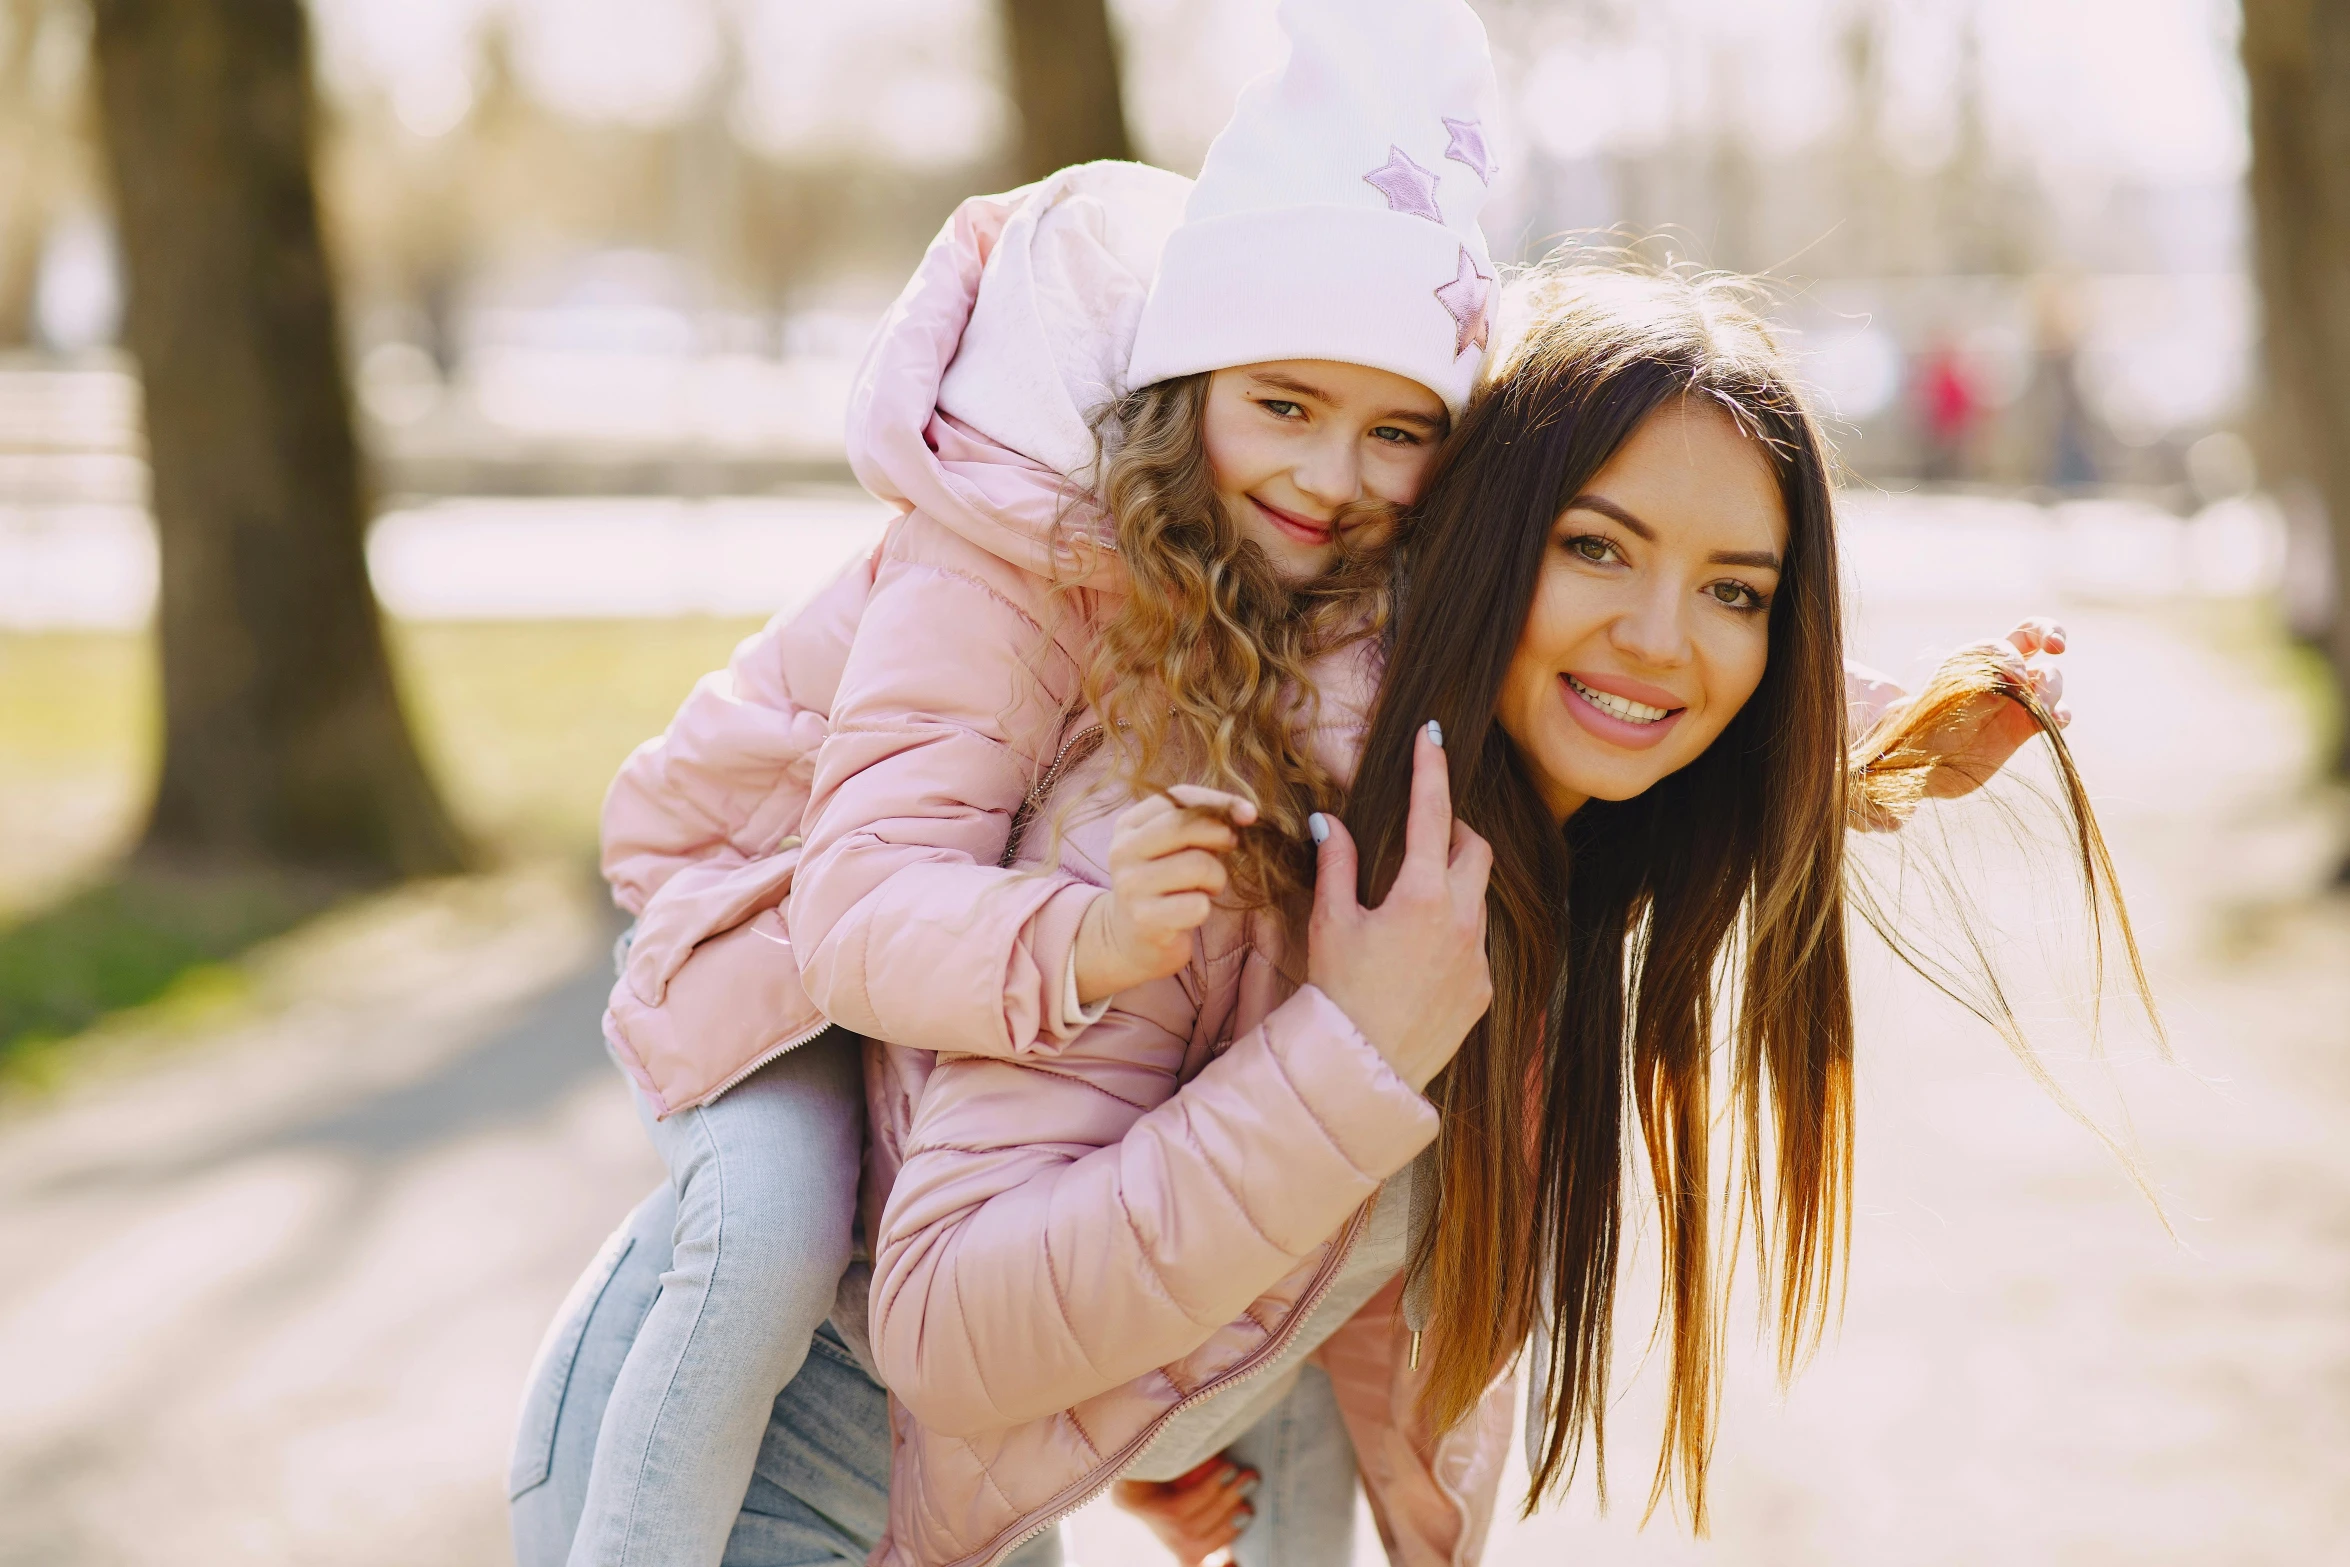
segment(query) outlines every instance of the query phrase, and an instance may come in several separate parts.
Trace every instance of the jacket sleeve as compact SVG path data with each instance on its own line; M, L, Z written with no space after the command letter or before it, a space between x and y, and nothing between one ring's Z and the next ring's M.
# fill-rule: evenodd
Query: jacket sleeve
M689 867L739 866L771 854L797 829L813 763L825 733L826 716L874 569L869 554L854 560L807 604L776 618L736 648L726 667L699 680L663 734L642 744L628 757L608 790L601 815L601 867L619 906L637 917L672 878Z
M919 1049L996 1054L1056 1048L1083 1026L1062 1005L1079 922L1101 888L1061 869L999 869L1015 814L1051 760L1078 684L1075 661L1046 625L1066 626L1087 611L1075 594L1054 603L1046 581L978 548L916 511L893 530L841 680L831 726L817 764L786 918L809 996L831 1020L860 1033Z
M1170 1093L1184 1044L1173 1029L1119 1009L1053 1060L942 1059L926 1084L878 1241L870 1327L885 1383L925 1425L948 1435L971 1435L1039 1418L1141 1377L1196 1350L1314 1252L1437 1133L1436 1111L1391 1069L1332 1002L1312 987L1299 992L1179 1090Z

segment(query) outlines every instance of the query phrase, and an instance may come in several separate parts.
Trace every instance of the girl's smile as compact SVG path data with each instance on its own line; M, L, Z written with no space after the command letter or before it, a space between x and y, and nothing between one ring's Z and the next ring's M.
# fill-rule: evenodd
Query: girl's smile
M1280 532L1305 547L1317 549L1330 544L1336 536L1334 521L1317 521L1280 508L1255 495L1246 498Z

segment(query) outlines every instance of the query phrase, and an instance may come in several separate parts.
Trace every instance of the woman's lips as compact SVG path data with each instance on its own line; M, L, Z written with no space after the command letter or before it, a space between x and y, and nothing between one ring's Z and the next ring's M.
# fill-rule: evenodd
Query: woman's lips
M1663 718L1647 722L1636 722L1606 711L1576 687L1576 677L1560 674L1558 687L1569 713L1587 732L1608 743L1628 749L1646 749L1660 743L1686 713L1686 707L1672 707ZM1584 682L1593 691L1601 690L1596 682Z
M1319 547L1331 543L1334 536L1332 527L1276 508L1252 496L1247 497L1275 527L1286 536L1302 544Z

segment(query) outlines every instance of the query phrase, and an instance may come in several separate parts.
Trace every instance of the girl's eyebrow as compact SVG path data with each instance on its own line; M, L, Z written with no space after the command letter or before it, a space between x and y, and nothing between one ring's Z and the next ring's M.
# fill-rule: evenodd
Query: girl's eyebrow
M1601 495L1586 492L1569 501L1566 511L1587 510L1609 517L1646 542L1655 543L1656 535L1654 529L1627 510ZM1714 551L1707 556L1708 564L1747 566L1776 572L1782 569L1781 557L1773 551Z
M1315 385L1278 372L1251 372L1250 379L1256 385L1287 392L1315 401L1327 407L1336 406L1336 400L1328 393ZM1408 424L1427 432L1441 432L1445 427L1445 419L1412 409L1393 409L1374 415L1375 422Z
M1311 384L1280 373L1266 372L1252 372L1250 378L1255 384L1285 391L1328 405L1334 400L1325 391Z

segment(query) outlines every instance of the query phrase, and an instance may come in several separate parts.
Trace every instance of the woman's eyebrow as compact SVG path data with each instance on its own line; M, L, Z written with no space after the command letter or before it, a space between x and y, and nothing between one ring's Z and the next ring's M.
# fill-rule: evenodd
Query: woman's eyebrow
M1632 513L1603 496L1589 492L1576 496L1568 505L1567 510L1588 510L1609 517L1628 529L1645 542L1655 542L1655 531Z
M1656 537L1655 531L1632 513L1601 495L1586 492L1572 500L1566 509L1592 511L1611 518L1645 541L1653 543ZM1736 565L1778 571L1782 569L1781 556L1773 551L1714 551L1707 556L1709 564Z

